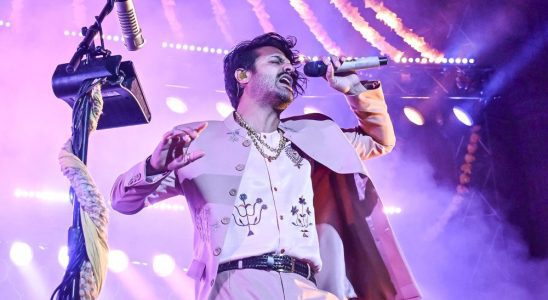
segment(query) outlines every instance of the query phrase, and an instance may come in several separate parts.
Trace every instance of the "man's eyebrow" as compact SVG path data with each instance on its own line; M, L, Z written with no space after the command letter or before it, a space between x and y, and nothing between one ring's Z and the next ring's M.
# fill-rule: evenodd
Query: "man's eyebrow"
M273 58L277 58L283 61L288 61L289 63L289 61L286 57L279 54L274 54L269 57Z

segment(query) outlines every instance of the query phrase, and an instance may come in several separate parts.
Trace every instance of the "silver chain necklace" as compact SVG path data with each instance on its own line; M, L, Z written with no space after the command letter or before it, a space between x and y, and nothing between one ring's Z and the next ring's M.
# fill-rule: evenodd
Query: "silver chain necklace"
M277 159L281 153L285 146L288 140L283 134L285 133L278 127L277 130L280 135L280 140L278 145L276 148L272 147L261 138L260 134L251 127L236 110L235 112L235 119L238 124L245 129L246 129L253 143L259 152L262 156L270 161ZM275 154L271 155L265 153L261 145L269 150Z

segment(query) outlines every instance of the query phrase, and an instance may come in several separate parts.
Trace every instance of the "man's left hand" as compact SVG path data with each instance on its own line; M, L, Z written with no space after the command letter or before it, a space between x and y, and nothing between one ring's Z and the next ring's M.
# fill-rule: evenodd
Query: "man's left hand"
M323 62L327 65L327 69L326 73L325 78L330 86L336 90L341 92L347 95L358 95L367 90L361 83L358 75L354 71L335 74L335 70L337 70L346 59L344 56L339 57L332 55L323 58Z

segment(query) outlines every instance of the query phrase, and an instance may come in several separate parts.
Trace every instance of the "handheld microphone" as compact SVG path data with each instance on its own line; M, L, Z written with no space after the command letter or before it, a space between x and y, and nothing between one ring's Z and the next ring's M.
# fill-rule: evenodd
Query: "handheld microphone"
M372 57L359 58L343 62L341 66L334 73L341 73L363 69L372 68L387 65L388 61L388 57L382 57L374 56ZM322 62L324 61L315 61L311 62L308 62L305 64L303 69L305 74L310 77L316 77L325 76L327 69L327 65Z
M137 50L141 48L145 42L142 33L137 20L133 2L132 0L116 0L115 4L122 32L124 39L124 43L126 47L129 51L133 51Z

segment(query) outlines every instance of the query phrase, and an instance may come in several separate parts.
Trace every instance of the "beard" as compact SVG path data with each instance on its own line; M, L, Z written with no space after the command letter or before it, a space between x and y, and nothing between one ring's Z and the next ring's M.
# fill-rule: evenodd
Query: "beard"
M277 110L283 111L292 103L295 97L292 90L288 89L286 85L281 84L279 81L279 77L277 77L275 81L270 78L262 78L252 87L251 87L253 94L259 101L271 106Z

